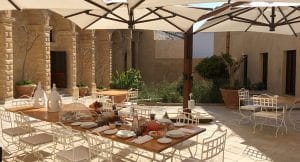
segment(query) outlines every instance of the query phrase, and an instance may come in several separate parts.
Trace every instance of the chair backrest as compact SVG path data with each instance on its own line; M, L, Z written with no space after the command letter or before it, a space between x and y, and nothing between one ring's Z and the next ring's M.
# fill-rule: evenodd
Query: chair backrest
M113 103L109 102L102 102L102 108L105 109L112 110Z
M137 106L135 106L135 110L137 111L138 115L139 116L147 118L150 118L151 110L150 108L144 108Z
M242 88L239 90L238 89L239 101L239 107L243 105L248 105L253 103L250 103L250 101L249 90Z
M191 124L193 123L192 116L191 109L186 109L186 112L184 111L180 108L180 110L179 108L177 114L176 118L176 122L183 123Z
M138 99L138 90L128 90L127 100L130 101L137 101Z
M74 141L73 131L71 127L68 127L61 123L51 124L51 134L52 134L54 138L54 142L57 144L61 144L63 146L73 147Z
M277 110L277 104L278 96L274 95L276 96L263 95L261 95L258 97L260 101L259 105L260 105L262 110L274 109Z
M242 100L249 99L249 90L243 88L239 90L238 89L239 99Z
M226 140L227 130L224 130L224 131L218 128L210 137L204 138L202 144L201 160L207 160L212 158L218 155L222 152L223 152L223 159L224 157L224 153Z
M10 127L12 127L13 121L12 123L11 112L4 110L1 109L0 111L0 115L1 129L2 129L6 126L8 125L6 124L10 124Z
M86 131L85 135L86 137L89 148L89 157L91 161L95 155L96 155L102 159L111 160L112 156L112 141L108 139L101 137L98 133L94 134L93 135L90 131Z
M24 114L25 113L19 112L18 113L14 113L15 121L15 122L18 127L22 127L26 129L30 129L32 128L31 126L29 117Z

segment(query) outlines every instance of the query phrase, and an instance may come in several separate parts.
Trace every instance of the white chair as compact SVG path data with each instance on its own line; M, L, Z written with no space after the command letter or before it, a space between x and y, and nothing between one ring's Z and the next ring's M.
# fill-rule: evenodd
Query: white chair
M98 158L98 160L105 160L112 161L112 141L108 139L106 139L102 137L98 134L92 134L91 132L87 131L85 135L88 143L89 153L89 159L90 161L96 158Z
M134 108L135 111L136 109L138 116L143 117L149 119L150 117L151 112L151 108L143 107L139 105L135 105Z
M16 148L12 149L15 151L18 151L19 145L19 138L25 135L33 133L35 130L31 127L29 122L28 121L22 114L16 113L13 114L7 111L3 110L0 110L1 131L2 138L5 142L7 145L5 146L9 151L11 146ZM12 117L12 115L14 115L15 119L15 121Z
M252 115L255 111L259 109L259 104L258 106L257 101L255 97L255 96L250 98L249 94L249 90L243 88L238 91L239 99L239 111L241 116L242 116L239 121L239 123L240 125L242 121L246 119L251 122L252 120Z
M102 111L105 112L111 112L112 111L113 103L111 102L104 101L106 102L102 102Z
M225 146L226 140L227 130L221 130L218 126L218 129L209 137L205 138L200 142L197 143L196 147L200 147L201 148L201 152L200 155L195 154L195 156L194 157L183 160L183 162L196 162L205 161L213 158L222 153L222 161L224 161L224 156Z
M295 111L293 110L298 109L300 108L300 101L295 101L295 102L289 111L289 120L290 122L293 126L294 130L299 131L300 131L300 119L299 115L300 117L299 111ZM298 112L298 114L296 113Z
M49 144L53 144L53 140L54 138L51 134L44 132L39 132L39 133L25 137L19 139L20 143L20 147L25 154L22 158L23 161L26 161L26 158L31 155L32 155L38 159L39 160L44 160L45 158L42 152L40 151L47 149L45 148L52 146ZM47 153L46 156L50 156L50 158L54 151L53 149L51 153L43 151L45 153ZM55 131L54 129L53 131Z
M284 106L279 106L277 102L278 98L278 96L277 95L273 96L265 95L262 95L258 96L259 101L259 105L261 109L261 111L253 113L254 122L254 132L255 134L257 124L258 125L261 125L261 129L263 125L272 126L276 128L275 136L277 137L278 132L280 128L285 128L285 132L287 133L287 128L285 120L285 115L286 107Z
M128 90L127 101L127 102L136 103L138 102L138 90L130 90L132 89Z
M78 143L83 141L82 137L81 139L80 137L80 133L76 131L73 130L69 127L64 126L62 123L58 123L58 125L53 125L53 129L57 129L55 130L57 131L53 132L55 147L56 145L55 150L57 150L57 152L55 152L55 160L58 160L64 162L74 162L89 161L89 148L83 145L82 145ZM64 148L60 150L59 149L59 148ZM56 147L59 146L61 147Z
M186 112L181 109L180 107L177 111L176 120L177 123L180 123L193 124L194 121L193 120L191 111L193 110L190 109L186 111ZM198 124L197 122L196 124Z

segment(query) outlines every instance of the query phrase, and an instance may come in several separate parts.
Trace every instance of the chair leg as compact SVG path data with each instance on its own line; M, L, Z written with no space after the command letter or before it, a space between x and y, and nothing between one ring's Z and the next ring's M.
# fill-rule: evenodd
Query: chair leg
M254 127L253 134L255 134L256 130L256 126L257 124L255 120L254 125L253 129Z

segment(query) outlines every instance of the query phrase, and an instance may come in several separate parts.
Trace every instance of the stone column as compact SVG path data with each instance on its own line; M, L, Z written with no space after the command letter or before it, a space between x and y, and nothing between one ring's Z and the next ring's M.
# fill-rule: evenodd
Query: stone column
M33 40L30 45L32 47L28 53L27 59L25 67L26 74L25 77L28 78L32 78L32 80L36 83L40 81L41 81L43 89L47 91L50 91L50 79L51 81L50 68L51 63L50 60L50 37L49 39L50 27L47 25L27 25L26 27L28 31L35 34L31 34L31 38L29 39Z
M77 81L77 62L76 58L77 52L77 33L75 30L75 26L73 26L73 29L69 31L56 31L56 41L57 42L53 43L52 48L59 51L66 51L66 55L67 79L67 88L65 92L75 97L78 92L78 89L76 85Z
M92 30L84 30L86 31L81 31L79 35L80 39L79 48L78 54L80 62L79 61L80 67L82 69L79 69L80 73L80 76L79 81L80 81L88 85L90 89L90 91L93 95L96 91L95 76L95 32Z
M0 14L0 56L1 54L0 61L0 102L4 102L12 99L13 97L13 49L12 28L12 24L14 20L11 16L10 12L6 12L2 14Z
M96 61L95 68L96 68L95 73L96 81L97 85L105 87L109 87L112 77L112 31L102 30L98 30L100 31L96 31L96 44L97 44L96 48L95 63Z

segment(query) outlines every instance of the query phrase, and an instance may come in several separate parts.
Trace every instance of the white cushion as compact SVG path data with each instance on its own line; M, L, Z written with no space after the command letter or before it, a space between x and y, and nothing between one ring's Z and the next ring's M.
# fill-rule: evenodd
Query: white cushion
M271 112L259 111L261 112L256 112L255 111L254 116L259 117L274 118L275 119L282 116L283 114L279 112L276 114L275 112Z
M245 106L240 106L241 111L242 110L245 110L254 111L260 107L253 105L243 105Z
M40 133L42 134L39 134L23 138L20 139L20 141L24 143L29 145L34 146L45 144L52 142L53 142L53 136L50 135L45 133Z
M89 161L89 149L87 147L83 146L78 146L70 150L61 151L57 153L57 157L63 161L73 161L73 158L74 160L74 162L78 162ZM74 154L74 158L73 157Z
M193 140L187 140L185 141L184 141L172 147L175 149L178 150L188 149L187 148L197 145L197 142Z
M15 128L11 128L3 129L2 132L10 136L15 137L13 136L18 136L28 134L34 132L34 130L32 129L26 129L22 127L13 127Z

